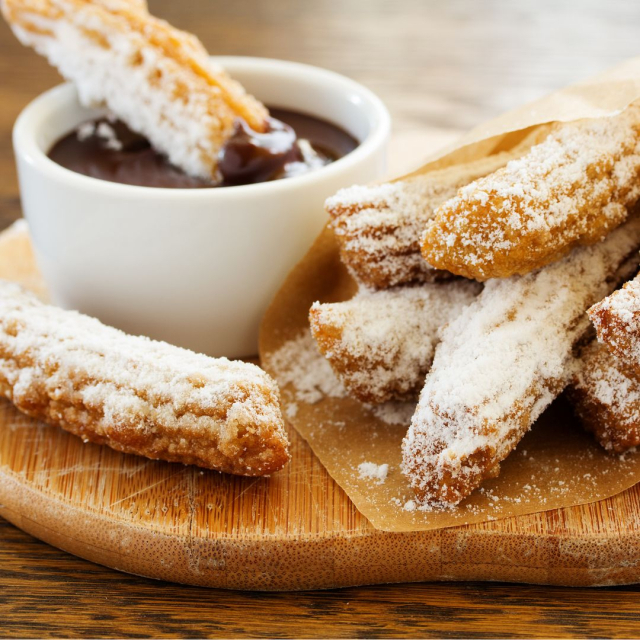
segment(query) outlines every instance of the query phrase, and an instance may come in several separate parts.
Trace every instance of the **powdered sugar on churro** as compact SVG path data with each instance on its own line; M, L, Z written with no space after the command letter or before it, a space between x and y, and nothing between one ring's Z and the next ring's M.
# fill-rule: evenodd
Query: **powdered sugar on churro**
M433 218L437 207L455 195L457 189L504 166L508 161L519 157L546 134L548 127L541 127L511 150L502 152L467 163L408 177L401 181L370 186L356 186L341 190L326 201L326 208L332 219L332 226L340 245L342 259L356 280L370 287L379 289L413 281L425 282L452 277L449 273L430 268L420 255L420 244L426 223Z
M445 329L410 429L403 444L404 468L418 494L427 501L455 503L470 493L483 479L497 470L497 465L509 453L539 415L567 383L574 364L572 348L588 328L587 308L615 286L616 279L630 273L629 258L637 266L636 252L640 242L640 220L636 218L597 245L577 250L564 260L525 276L489 281L476 301L468 307Z
M235 118L242 117L259 131L263 128L267 117L267 110L210 61L207 53L195 37L175 29L148 14L141 3L78 3L71 0L60 0L41 2L6 0L2 3L3 13L20 41L35 48L67 78L75 83L82 105L105 105L133 130L146 136L157 150L166 154L172 162L189 174L206 178L214 177L219 149L232 132Z
M419 238L426 222L431 217L436 206L455 194L455 186L447 186L434 193L431 184L418 180L368 187L356 186L342 190L326 202L327 210L333 218L332 227L340 243L343 259L355 279L369 286L383 288L414 280L427 281L435 277L436 271L421 258L419 251Z
M623 374L621 368L613 366L616 362L612 358L607 367L602 369L581 372L580 378L584 380L585 373L593 378L593 390L594 396L598 401L607 406L622 420L629 423L633 422L637 423L640 418L637 411L640 407L640 385L634 380ZM635 410L629 412L635 406Z
M115 130L106 122L102 122L98 124L95 132L97 136L103 139L104 145L108 149L118 151L122 149L122 142L117 137Z
M593 432L602 446L609 451L622 453L640 445L640 381L624 367L623 363L608 351L605 346L594 341L581 356L579 369L572 381L568 396L574 407L576 413L581 419L586 429Z
M314 303L310 312L311 328L320 348L348 390L363 401L379 403L417 395L431 363L441 328L458 315L479 293L481 286L473 282L461 280L445 284L435 283L377 291L361 289L352 300L336 303Z
M629 325L629 327L640 331L640 279L637 278L626 283L622 288L606 298L601 302L593 306L589 313L595 323L599 323L599 319L594 312L600 309L615 313L621 321Z
M640 382L624 374L620 363L612 355L607 355L602 351L603 347L592 346L591 356L583 359L576 380L576 386L588 385L593 393L594 398L604 405L611 408L612 414L618 416L621 421L628 424L640 424L640 416L637 412L640 407Z
M619 115L561 125L545 140L520 159L511 161L506 167L461 189L456 197L442 205L428 225L423 250L426 260L438 268L448 268L457 274L483 279L527 272L560 257L577 244L589 244L600 239L627 218L627 211L640 197L640 106L632 105Z
M599 339L607 345L612 352L640 374L640 279L637 278L625 284L622 288L592 307L589 311L589 315L596 329Z
M76 136L79 141L84 141L88 139L93 136L96 132L96 126L95 122L91 121L80 124L76 129Z
M255 365L212 358L142 337L129 336L90 317L42 304L15 284L0 281L0 391L26 413L63 427L86 439L105 443L119 450L251 475L271 472L287 461L287 443L280 411L277 385Z
M433 216L435 209L449 198L453 197L459 187L480 176L495 170L506 163L511 156L501 153L464 166L417 176L401 181L371 186L355 186L343 189L326 201L326 208L332 219L332 227L341 245L342 258L354 277L363 284L377 288L384 288L411 281L428 281L447 275L434 271L420 256L420 239L426 223Z

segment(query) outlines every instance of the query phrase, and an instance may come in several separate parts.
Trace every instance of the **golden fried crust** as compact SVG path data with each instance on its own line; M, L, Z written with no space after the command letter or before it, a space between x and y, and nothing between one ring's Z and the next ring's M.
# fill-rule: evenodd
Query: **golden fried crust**
M624 364L626 368L640 378L640 275L633 280L626 283L623 287L589 309L588 313L595 327L599 340Z
M546 407L562 392L567 382L566 378L560 377L554 380L540 378L525 391L522 401L516 401L510 410L505 412L498 420L478 420L473 433L465 434L481 443L460 454L454 453L452 443L430 436L428 443L416 440L416 429L403 443L403 473L409 477L417 499L422 503L442 505L455 505L467 497L486 480L499 476L501 463L515 448L541 413L541 407ZM432 406L432 422L446 431L458 431L458 416L445 413ZM468 409L472 415L478 412L478 407ZM460 429L460 437L464 437L464 429Z
M599 443L608 451L620 454L634 447L640 446L640 380L625 368L622 362L610 353L604 345L593 341L582 354L579 369L566 393L568 398L586 430L592 432Z
M505 164L511 156L504 153L468 165L417 176L405 181L345 189L326 201L326 209L331 218L331 225L339 243L341 258L357 281L371 288L384 289L404 283L419 282L432 282L453 278L450 272L432 268L420 256L420 238L426 224L438 206L454 195L459 187Z
M640 107L633 105L619 115L561 125L542 143L533 147L529 153L503 168L460 189L456 196L439 207L426 229L422 245L422 255L431 266L470 278L481 280L527 273L563 258L573 247L597 243L627 218L629 210L640 198Z
M67 78L76 84L81 102L89 105L104 104L133 129L147 136L156 149L167 154L172 162L190 174L211 177L216 175L218 152L232 133L236 118L242 118L257 131L263 131L267 125L267 109L212 62L203 46L193 35L177 30L167 23L150 15L142 2L126 2L122 0L2 0L3 14L19 39L45 56Z
M471 493L484 479L495 476L500 465L539 416L570 381L574 365L574 350L590 327L586 309L627 277L640 261L640 218L634 217L600 244L577 249L561 261L526 275L488 281L479 297L462 311L444 330L409 430L403 442L403 469L421 502L437 504L456 504Z
M13 402L17 408L28 415L67 430L84 440L107 445L119 451L172 462L179 462L241 475L257 476L269 474L281 468L289 460L287 439L280 410L277 385L255 365L203 356L162 343L127 335L86 316L42 304L15 285L0 281L0 393Z
M413 176L404 180L369 186L356 186L342 190L326 201L326 209L331 219L331 224L340 246L341 259L356 280L369 288L384 289L401 284L439 281L452 278L452 274L446 270L434 269L420 255L421 238L426 224L433 216L438 206L454 196L459 188L480 177L495 171L509 161L522 155L534 144L542 139L549 129L543 127L526 137L514 148L465 164Z
M387 362L383 353L364 353L354 348L345 337L345 328L341 321L353 321L349 318L330 319L331 311L328 305L314 305L310 311L309 317L312 334L320 351L328 360L333 370L352 396L365 403L377 404L393 400L407 400L417 396L424 377L430 365L430 361L416 366L416 375L408 378L385 374L393 364ZM383 374L384 380L376 380ZM342 315L339 308L337 313Z
M430 367L441 328L456 316L480 291L481 286L470 281L458 280L454 282L398 287L381 291L361 291L351 300L337 303L313 304L309 314L311 330L320 350L348 391L362 402L378 404L392 400L407 400L416 397L424 382L424 377Z

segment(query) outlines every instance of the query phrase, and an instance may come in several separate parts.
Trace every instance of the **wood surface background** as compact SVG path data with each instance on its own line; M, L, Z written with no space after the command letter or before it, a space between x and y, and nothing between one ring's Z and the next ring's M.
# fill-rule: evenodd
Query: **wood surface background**
M640 4L626 1L488 0L454 0L446 3L435 0L236 0L149 0L153 12L197 33L212 53L258 55L302 61L334 69L364 83L379 94L392 110L397 139L428 129L442 131L442 139L511 107L639 53ZM135 578L84 562L35 540L6 523L0 521L0 636L5 637L167 636L400 637L422 636L471 637L503 636L522 637L627 637L640 635L640 588L578 589L486 584L427 584L383 586L301 594L246 594L185 587ZM4 24L0 24L0 228L19 216L19 201L10 143L11 127L18 113L29 100L59 80L46 63L18 45Z

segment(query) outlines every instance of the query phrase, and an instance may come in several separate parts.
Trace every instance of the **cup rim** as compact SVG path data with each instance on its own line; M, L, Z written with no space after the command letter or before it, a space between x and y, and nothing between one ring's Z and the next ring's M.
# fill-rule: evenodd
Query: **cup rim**
M49 158L36 141L36 127L32 122L42 120L41 110L50 109L50 102L76 91L74 85L68 82L49 89L31 101L18 116L13 129L13 145L16 156L59 181L66 181L70 187L95 190L130 197L150 197L154 194L163 198L195 199L208 198L227 198L276 194L290 189L307 186L319 180L328 179L368 158L385 143L390 133L391 117L384 103L369 89L357 82L338 73L311 65L276 59L246 56L212 56L212 60L224 67L230 67L231 73L241 70L254 70L275 71L287 77L304 75L305 79L313 78L315 82L330 82L343 85L345 91L351 91L358 95L361 105L368 107L373 115L373 126L363 141L352 151L345 156L326 166L306 174L268 182L219 188L189 189L129 185L107 181L77 173L58 164Z

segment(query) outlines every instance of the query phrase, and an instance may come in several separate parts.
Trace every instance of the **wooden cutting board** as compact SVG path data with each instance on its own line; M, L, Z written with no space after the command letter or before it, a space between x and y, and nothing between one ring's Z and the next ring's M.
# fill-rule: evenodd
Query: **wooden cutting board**
M547 584L593 586L640 582L640 486L598 503L462 527L415 533L376 532L326 471L301 437L290 428L292 462L271 479L239 478L169 463L151 461L87 443L61 430L43 425L16 412L8 402L0 400L0 515L32 535L76 555L116 569L153 578L212 587L260 590L297 590L390 582L449 580L493 580ZM15 280L47 296L25 231L0 233L0 278ZM455 133L427 129L396 133L391 145L390 165L398 175L419 163L422 149L433 149L451 140Z
M0 400L0 514L15 525L50 544L97 563L143 576L212 587L264 590L312 589L387 582L449 580L496 580L571 585L610 585L640 581L640 485L599 503L439 531L397 534L376 531L360 514L297 434L291 431L292 460L288 468L269 479L245 479L121 454L104 447L83 443L78 438L20 415L9 403ZM9 232L0 237L0 277L16 279L36 289L42 288L26 233Z

